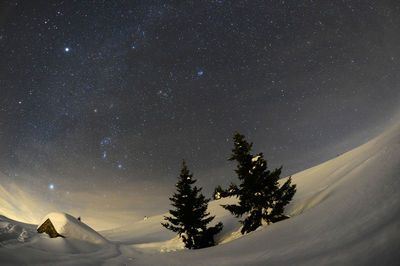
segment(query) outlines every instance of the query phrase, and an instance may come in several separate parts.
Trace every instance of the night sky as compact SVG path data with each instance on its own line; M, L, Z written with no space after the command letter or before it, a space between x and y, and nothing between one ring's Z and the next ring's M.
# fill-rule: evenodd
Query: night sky
M233 163L227 161L231 151L233 131L237 130L254 143L254 153L263 151L270 167L284 166L284 174L288 175L320 163L363 143L382 132L384 127L393 123L400 105L400 1L312 1L166 1L99 1L27 1L1 0L0 5L0 166L3 181L23 184L51 200L62 199L75 192L100 193L106 198L127 188L139 201L156 193L166 199L162 191L172 192L183 157L208 196L215 185L236 181Z

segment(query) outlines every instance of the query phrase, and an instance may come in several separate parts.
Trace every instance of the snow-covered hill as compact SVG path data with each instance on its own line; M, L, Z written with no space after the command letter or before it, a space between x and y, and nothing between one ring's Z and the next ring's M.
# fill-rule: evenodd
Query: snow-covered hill
M400 176L400 122L394 127L375 139L353 150L322 164L293 175L293 183L297 184L297 193L286 211L292 218L262 228L245 236L238 235L239 223L218 205L224 201L230 201L235 199L224 199L210 203L210 212L216 216L214 222L223 221L225 228L218 237L219 246L198 250L185 250L175 236L160 225L163 215L155 216L128 226L101 232L110 242L95 244L73 239L51 239L44 235L35 233L31 226L0 217L0 264L81 265L278 265L397 265L400 260Z

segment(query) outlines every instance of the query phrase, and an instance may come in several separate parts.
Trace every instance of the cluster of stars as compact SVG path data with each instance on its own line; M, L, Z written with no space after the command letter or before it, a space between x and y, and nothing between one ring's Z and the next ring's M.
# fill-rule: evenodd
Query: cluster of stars
M8 64L3 65L1 119L8 128L1 130L5 165L24 165L44 171L77 172L71 165L78 165L95 175L110 170L117 183L121 183L121 173L159 179L169 176L182 158L192 161L199 170L219 168L226 163L232 134L236 130L246 135L277 164L288 164L291 169L300 170L317 162L296 163L299 154L307 154L314 147L333 145L345 136L359 132L372 121L386 117L398 106L399 65L398 60L399 46L392 42L383 43L381 33L397 41L399 29L395 12L385 12L394 6L376 1L366 3L351 0L341 3L326 1L274 1L267 5L261 1L221 1L182 3L159 1L142 3L118 1L102 5L87 1L58 1L40 8L31 1L21 2L0 30L0 57ZM54 191L54 183L48 188Z

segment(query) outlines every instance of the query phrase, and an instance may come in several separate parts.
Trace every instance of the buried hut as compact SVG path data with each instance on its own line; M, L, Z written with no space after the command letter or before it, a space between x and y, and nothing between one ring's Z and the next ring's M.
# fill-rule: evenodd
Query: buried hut
M44 233L48 234L52 238L59 237L66 238L70 238L93 243L104 243L108 241L94 230L87 225L76 218L70 215L65 213L60 213L54 212L45 216L42 221L37 228L38 233Z
M63 238L65 237L58 233L51 221L50 218L48 218L37 228L37 232L40 233L46 233L51 237L49 238L63 237Z

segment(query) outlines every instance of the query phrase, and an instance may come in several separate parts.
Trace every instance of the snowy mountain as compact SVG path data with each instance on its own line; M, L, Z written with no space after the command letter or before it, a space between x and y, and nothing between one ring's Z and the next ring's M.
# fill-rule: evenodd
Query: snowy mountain
M0 218L0 265L38 264L43 265L238 265L398 265L400 258L398 251L400 246L400 123L371 141L355 149L322 164L293 175L293 183L297 185L297 193L285 212L292 218L259 229L245 236L240 235L238 221L219 205L236 199L226 199L210 202L209 208L212 215L216 215L215 222L222 221L225 229L217 236L218 246L199 250L186 250L179 239L160 225L164 215L154 216L127 226L100 232L107 240L97 244L80 239L66 238L49 238L46 234L36 234L36 226L20 223L2 216ZM6 217L9 213L0 213Z

